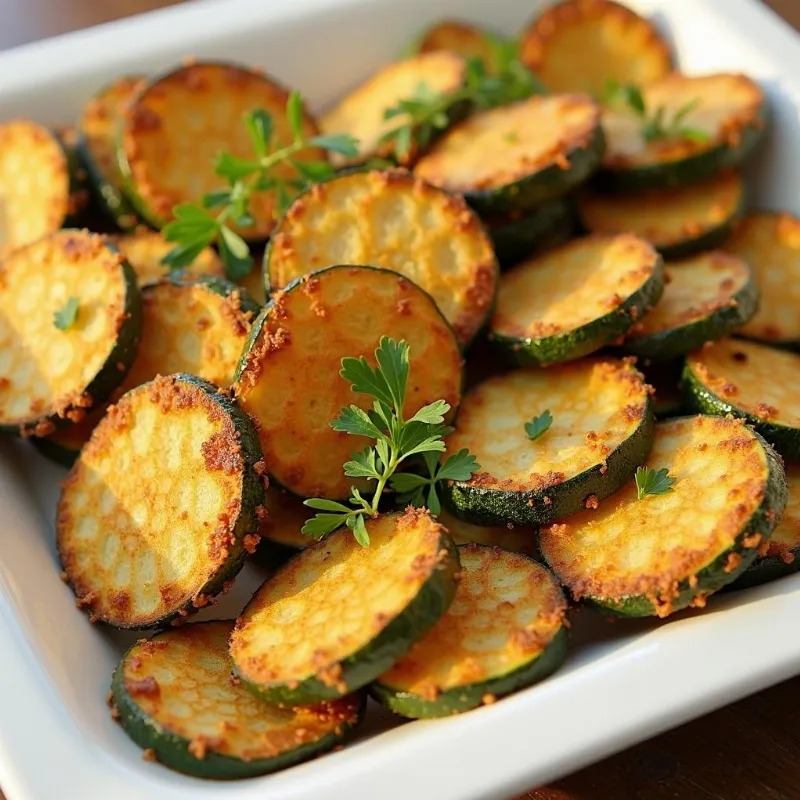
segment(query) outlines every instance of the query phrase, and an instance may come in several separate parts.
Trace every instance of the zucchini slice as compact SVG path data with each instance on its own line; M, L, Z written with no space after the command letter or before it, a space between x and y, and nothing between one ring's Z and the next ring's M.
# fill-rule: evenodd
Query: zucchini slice
M239 683L231 680L227 641L234 625L229 621L214 621L186 625L137 642L125 653L113 676L111 700L114 715L132 740L165 766L199 778L232 779L251 777L283 769L334 747L363 717L366 703L363 693L310 708L271 707L259 701Z
M108 406L104 403L102 406L89 412L79 421L57 429L46 436L32 436L29 440L34 447L43 455L52 461L68 468L72 466L78 457L82 448L89 439L93 430L105 414Z
M521 263L501 277L497 303L490 325L489 338L512 363L544 366L578 359L618 340L661 298L664 287L663 260L648 242L631 235L623 234L615 237L595 236L585 237Z
M730 334L752 317L758 307L759 293L750 267L740 258L721 251L712 251L668 265L665 269L665 288L662 298L654 308L632 327L625 340L624 347L626 351L650 361L667 360L681 356L701 347L707 342L718 340Z
M285 111L289 92L261 72L231 64L194 62L148 82L122 111L117 156L127 195L142 218L155 228L161 228L172 219L174 206L183 203L200 204L203 194L226 187L215 171L215 160L221 149L238 158L253 159L253 147L243 117L254 109L263 109L272 116L273 142L288 143L294 139ZM274 190L255 194L248 210L255 224L236 229L248 241L266 240L274 225L278 205ZM293 157L295 161L326 160L325 152L315 148L304 150ZM312 137L318 133L317 125L309 114L303 110L301 124L303 136ZM286 161L273 169L273 173L287 180L299 177L296 169Z
M546 10L525 29L521 36L521 58L553 92L585 92L601 97L609 80L646 84L667 74L672 70L672 54L669 46L653 24L630 9L610 0L565 0Z
M0 261L12 252L58 230L66 221L71 209L71 181L67 156L57 136L38 124L21 119L0 124L0 248Z
M786 504L786 482L781 459L758 434L738 420L705 416L679 418L658 423L647 466L655 470L666 469L675 480L671 493L638 497L634 479L618 494L593 511L587 511L541 530L541 553L572 597L627 617L666 616L689 605L703 606L706 597L737 578L756 558L760 544L769 537Z
M424 636L446 611L455 594L459 561L458 551L442 527L424 510L409 508L405 512L386 514L366 522L372 546L361 547L346 527L298 554L265 582L242 612L231 638L230 648L235 674L265 701L292 704L307 704L338 698L371 682L404 655L415 641Z
M379 266L403 274L431 295L463 344L468 343L483 325L493 305L499 270L490 241L476 216L461 199L433 187L405 172L395 171L370 171L347 174L317 185L297 198L276 228L265 258L265 271L271 289L280 289L298 277L334 264L361 264Z
M737 333L748 338L784 345L800 346L800 226L800 218L786 212L759 212L748 215L737 224L732 235L725 243L725 249L746 261L752 269L761 292L760 307L754 316Z
M79 136L77 127L70 125L56 127L53 132L59 143L66 158L70 184L70 193L67 214L62 227L88 227L92 221L88 175L81 159L78 146Z
M283 564L290 558L314 543L312 538L301 533L302 526L313 514L301 499L271 484L266 490L265 501L266 515L262 521L259 530L260 541L253 558L266 569L272 569Z
M174 243L167 242L160 233L140 230L133 234L109 237L134 270L140 287L148 286L170 275L170 268L162 263L162 259L175 247ZM188 267L180 271L181 275L188 277L195 276L209 276L224 278L224 270L220 258L212 248L208 247L203 249Z
M738 74L718 74L699 77L691 77L675 73L642 88L644 103L650 115L664 109L664 117L669 123L680 110L695 104L683 120L682 125L705 133L705 138L676 136L647 141L643 132L642 119L629 109L614 106L604 109L603 120L607 144L604 161L598 179L605 188L623 191L676 187L710 180L722 172L743 163L765 136L767 125L767 107L763 89L748 77Z
M683 391L686 406L701 413L736 416L745 419L787 459L800 459L800 355L749 341L721 340L689 355L683 373Z
M649 451L653 434L653 415L649 396L650 388L630 362L612 359L590 359L546 370L517 370L490 379L468 392L462 403L455 432L448 437L448 450L454 452L467 447L482 467L468 482L451 482L442 492L445 505L457 517L478 525L538 525L568 516L612 494L630 479ZM535 441L528 440L525 424L546 410L552 415L551 427Z
M455 54L465 59L476 58L481 59L489 71L496 70L497 48L494 43L499 37L465 21L453 19L447 19L439 22L430 27L422 33L415 45L415 52L422 53L445 51Z
M85 105L79 123L79 140L78 145L82 162L89 175L90 185L95 203L118 228L124 231L133 231L141 221L130 202L124 195L116 157L116 135L122 111L140 89L144 82L143 76L124 76L103 87L92 100Z
M370 687L372 696L396 713L409 718L441 717L470 710L540 681L555 671L565 659L567 650L567 604L560 587L551 573L532 559L496 548L470 544L459 547L461 575L455 597L449 609L428 634Z
M785 468L788 491L787 505L769 540L763 543L755 560L751 565L729 588L744 588L762 584L796 572L800 569L800 464L793 462L786 462Z
M349 133L360 141L360 152L355 158L336 154L331 155L331 162L338 168L362 164L372 157L389 155L392 151L391 143L381 143L380 139L387 133L408 120L403 114L387 120L384 116L385 111L396 106L401 101L414 98L422 85L435 94L446 94L457 91L464 83L466 64L464 59L452 53L438 51L420 54L386 65L365 82L352 91L320 118L320 126L325 134ZM457 103L444 112L452 119L463 115L462 103ZM409 158L414 158L416 154L413 148Z
M473 525L449 513L446 509L442 509L438 517L439 521L444 525L454 542L458 545L464 545L472 543L494 547L534 558L538 555L538 528L531 526L518 526L511 523L495 526L483 526Z
M572 203L567 198L557 198L546 203L537 209L529 212L518 211L496 216L485 216L483 220L485 228L491 239L498 260L503 267L515 264L540 252L568 241L573 235L575 227L575 216Z
M87 610L91 621L101 621L118 628L144 628L176 623L210 602L240 570L246 555L257 543L257 507L264 503L263 482L256 465L263 460L252 421L216 386L193 376L180 374L158 378L125 394L96 427L64 483L57 510L56 537L60 560L79 607Z
M406 401L406 419L424 405L443 398L455 410L460 402L462 375L461 355L454 334L430 297L410 281L396 273L376 268L340 266L322 270L293 283L277 294L254 323L236 372L234 389L244 410L256 420L270 475L285 488L302 497L345 498L350 493L351 481L344 476L342 465L367 444L365 439L334 431L330 425L343 407L353 404L371 410L373 401L366 395L353 393L348 383L339 376L342 357L372 357L382 335L410 344L410 389Z
M27 435L45 436L57 426L81 420L90 408L103 402L124 378L136 354L141 326L141 298L132 269L102 237L85 231L62 230L15 252L0 263L0 429ZM67 316L63 329L57 326L58 316L75 307L75 317Z
M418 162L414 169L416 175L443 189L462 194L470 205L482 214L497 214L511 211L533 209L546 201L563 195L589 178L600 164L604 150L604 140L599 107L588 95L557 95L553 96L535 96L516 103L476 113L444 134Z
M745 206L745 193L743 181L736 173L726 173L707 182L682 188L654 190L630 194L601 194L589 191L581 194L577 202L578 211L583 227L590 232L610 235L628 232L647 240L667 259L682 258L720 246L730 234L733 224L741 216Z

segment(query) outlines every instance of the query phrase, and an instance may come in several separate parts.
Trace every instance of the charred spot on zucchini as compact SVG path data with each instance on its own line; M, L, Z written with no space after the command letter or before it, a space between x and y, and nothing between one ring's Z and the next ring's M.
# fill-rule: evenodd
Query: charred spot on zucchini
M215 160L223 142L225 152L239 158L252 158L252 143L242 117L254 109L264 109L272 117L273 137L282 143L292 142L293 136L286 112L288 92L262 72L230 64L194 62L146 83L122 113L118 143L117 158L126 193L140 215L154 228L161 228L173 218L173 207L185 203L199 205L205 193L224 188L224 182L215 171ZM235 228L247 241L266 240L274 225L278 204L274 189L255 193L248 207L254 225ZM274 166L270 173L285 179L298 178L298 172L288 160ZM318 148L309 148L294 155L294 161L325 160L325 153ZM314 136L318 132L316 122L303 110L301 128L304 136Z
M14 251L53 233L65 224L71 210L71 184L68 157L58 138L46 128L28 120L18 119L0 124L0 202L2 209L0 216L0 261Z
M689 605L703 606L707 597L740 576L757 556L759 546L768 539L786 504L786 481L781 460L763 438L739 420L697 415L658 423L654 443L646 464L654 469L666 469L676 480L669 493L638 498L634 480L595 511L587 511L541 530L541 551L547 563L574 598L622 616L666 616Z
M211 779L240 779L265 774L297 764L334 747L364 717L365 696L356 694L310 708L291 708L265 705L231 677L227 642L234 626L228 620L188 624L135 643L125 654L113 675L111 698L116 717L127 734L141 748L151 751L157 761L184 774Z
M298 554L265 582L245 608L232 635L230 648L235 674L265 701L292 704L309 704L341 697L374 680L404 655L415 641L424 636L446 611L455 593L459 562L458 551L440 524L424 510L409 508L404 512L387 514L365 521L372 546L363 549L345 527Z
M523 209L532 209L546 201L563 195L589 178L600 164L605 147L599 107L588 95L535 96L523 101L476 113L444 134L416 164L414 171L419 177L446 190L462 194L470 205L482 214L496 214Z
M535 526L521 525L515 525L511 522L493 526L484 526L474 525L456 517L443 508L438 516L439 521L444 525L454 542L458 545L464 545L472 543L493 547L531 557L536 558L538 551L538 530Z
M706 182L685 187L647 191L630 194L605 194L589 191L579 194L577 206L582 225L589 232L610 235L628 232L647 240L667 259L682 258L720 246L729 235L734 224L745 208L745 193L743 181L736 173L729 172Z
M353 404L369 410L372 399L353 392L339 374L342 358L364 356L374 364L374 352L382 335L410 344L411 366L405 410L407 420L423 405L442 399L456 410L461 396L462 362L458 345L452 330L429 295L398 273L370 267L342 266L329 268L297 280L276 295L255 321L237 369L234 389L243 409L257 421L261 443L272 479L298 496L340 499L348 496L352 481L343 474L342 465L369 440L335 431L329 426L343 407Z
M498 37L470 23L455 19L446 19L431 26L423 32L415 43L415 52L422 53L445 51L455 54L465 59L477 58L484 62L488 70L496 68L497 47L495 43Z
M652 442L653 418L648 385L630 362L613 359L589 359L544 370L532 369L518 370L489 379L466 394L459 412L455 432L448 437L447 446L452 453L466 447L481 465L481 470L466 482L451 482L442 489L443 503L453 515L478 525L539 525L573 514L604 499L632 479L636 467L644 460ZM534 412L549 408L554 421L545 436L530 442L523 427Z
M43 437L59 426L81 420L91 408L103 402L124 379L137 351L141 324L141 300L133 272L123 258L102 237L84 231L62 230L14 252L0 264L0 429ZM75 320L62 330L56 325L55 314L64 308L71 298L76 298Z
M623 234L615 237L593 236L582 238L521 263L501 276L496 307L490 322L490 340L513 364L545 366L578 359L618 340L660 299L664 288L663 260L648 242L631 235Z
M713 343L689 355L686 360L682 382L684 398L687 407L702 413L736 417L744 419L751 425L787 459L800 459L800 355L749 341L725 339Z
M423 53L387 65L347 95L320 118L320 125L324 134L348 133L360 141L360 154L354 158L333 154L330 161L338 168L363 164L372 157L390 155L393 143L380 141L383 136L408 119L402 115L386 120L383 113L403 101L415 96L422 84L433 94L448 94L462 87L465 77L466 61L451 52L437 51ZM462 103L457 103L446 112L454 119L463 115ZM412 149L411 158L416 155Z
M624 347L627 352L650 361L668 360L679 357L701 347L706 343L723 338L736 330L752 317L758 307L759 293L750 267L740 258L721 251L712 251L668 265L665 269L665 288L661 300L652 310L636 323L626 336Z
M396 713L411 718L439 717L469 710L540 681L556 670L567 656L567 604L559 585L548 570L530 558L491 547L469 544L459 547L461 575L452 605L426 636L416 643L407 654L372 684L371 693L380 702Z
M642 87L642 96L648 109L664 109L663 115L670 119L680 110L692 106L683 122L704 136L672 136L648 141L641 118L629 109L608 106L604 109L603 118L607 147L598 181L606 188L621 191L633 191L684 186L712 179L723 171L740 166L763 139L767 129L767 107L763 89L748 77L738 74L720 74L692 77L675 73Z
M521 34L521 59L537 73L552 92L585 92L600 97L609 80L644 84L662 77L672 70L672 54L669 46L653 24L630 9L610 0L565 0L544 11Z
M259 528L260 541L253 560L269 570L281 565L293 556L313 544L313 539L300 531L311 513L300 498L273 485L266 488L265 499L265 513Z
M212 601L240 571L247 553L257 546L257 507L264 503L263 481L255 466L262 458L254 426L245 413L214 385L193 376L180 374L156 379L125 394L96 427L64 483L57 510L56 543L66 579L76 595L78 607L86 610L90 618L120 628L143 628L175 624Z
M740 336L781 345L795 345L800 343L800 255L800 218L786 212L764 212L750 213L736 225L732 235L725 243L725 249L740 257L751 266L761 293L761 299L758 311L738 332Z
M403 171L368 171L343 175L313 187L295 200L275 230L265 257L266 280L273 290L282 288L293 280L316 270L336 264L362 264L383 267L404 275L431 295L463 344L469 342L484 323L494 301L498 270L491 243L478 219L462 200L430 185Z
M136 228L140 221L134 208L124 194L116 156L116 134L122 111L143 85L144 78L140 76L126 76L117 79L100 90L95 97L85 105L79 123L79 139L78 146L82 162L89 175L91 190L96 204L120 230L130 231Z

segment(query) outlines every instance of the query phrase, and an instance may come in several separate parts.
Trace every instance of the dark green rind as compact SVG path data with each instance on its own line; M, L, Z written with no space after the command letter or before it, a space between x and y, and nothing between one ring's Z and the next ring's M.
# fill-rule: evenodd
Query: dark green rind
M737 144L724 142L711 149L680 160L623 169L600 168L596 177L598 186L607 191L631 192L650 189L680 187L710 180L725 170L738 167L751 155L766 136L769 120L767 108L764 104L754 123L743 129Z
M598 123L590 141L584 146L575 148L564 155L569 163L568 170L553 164L510 184L486 190L466 190L463 194L468 204L480 214L487 216L521 210L532 210L548 201L562 196L589 179L599 167L605 152L606 142L602 127Z
M724 587L723 591L733 591L761 585L795 573L800 571L800 547L790 552L794 555L794 560L788 564L778 556L757 557L745 572L732 583Z
M366 707L366 694L362 695L356 721L352 723L341 723L337 732L332 732L321 738L274 757L246 761L209 750L203 759L198 759L189 752L190 741L163 728L156 720L144 713L124 687L121 666L128 654L127 652L114 672L111 687L113 704L120 713L119 722L130 738L143 749L152 749L161 764L184 774L206 779L229 780L254 777L289 767L307 760L315 755L331 749L343 739L345 733L359 724L363 719Z
M659 255L653 273L645 283L619 306L607 314L573 330L538 339L508 337L490 330L489 339L508 363L517 366L546 366L576 360L614 343L627 333L635 323L639 319L660 300L664 290L664 277L663 260Z
M800 459L800 429L765 421L727 402L708 389L691 369L687 360L683 370L681 387L684 405L687 409L700 413L718 416L731 416L743 419L771 444L784 457L790 459Z
M310 705L327 700L337 699L372 682L407 653L413 644L427 633L446 611L454 598L460 562L457 548L448 535L441 533L438 551L446 553L409 605L390 622L366 645L340 662L342 670L340 679L345 687L345 691L327 685L314 675L296 684L257 684L244 677L239 670L234 658L233 671L251 691L266 702L293 705ZM267 579L280 581L280 571ZM351 535L349 529L340 530L338 535ZM324 540L312 547L326 547ZM247 605L242 613L247 614Z
M740 578L758 558L758 547L746 548L743 543L748 536L757 533L764 539L769 538L786 506L788 493L782 460L764 439L759 437L767 455L769 472L762 502L735 540L733 545L696 573L697 584L691 588L688 578L681 582L671 603L671 613L687 607L698 596L706 596L716 592ZM581 598L582 603L621 617L640 617L657 616L656 608L647 597L639 595L620 598ZM737 567L729 572L724 571L731 554L737 554L741 560Z
M604 465L598 464L588 470L554 486L522 492L515 492L475 487L456 482L446 482L440 493L442 501L449 511L457 517L473 524L489 526L510 523L521 525L543 525L568 516L584 509L587 497L594 495L599 501L617 491L634 476L636 468L644 462L652 446L654 435L654 418L652 404L648 399L643 420L633 434L608 455ZM545 505L545 497L550 500Z
M492 241L497 259L503 267L508 267L538 252L568 241L572 237L575 227L575 217L572 203L566 198L558 198L547 203L540 208L515 218L507 216L483 219L484 226Z
M702 347L706 342L715 341L728 336L754 316L759 306L760 298L760 291L751 272L748 283L732 297L736 305L727 305L712 312L704 318L673 329L627 339L622 346L624 351L653 363L678 358Z
M54 130L53 134L61 146L67 161L69 176L69 209L66 217L61 227L70 227L74 228L91 227L91 210L88 173L83 164L77 145L77 134L74 129L68 127L60 130Z
M189 287L197 285L201 285L223 298L228 298L237 292L240 299L240 308L242 312L249 313L255 316L261 312L262 306L253 299L242 286L227 280L213 276L187 276L179 271L175 273L167 273L164 279L176 286L182 286Z
M74 464L80 453L80 449L74 449L50 437L31 437L29 441L45 457L57 464L69 468Z

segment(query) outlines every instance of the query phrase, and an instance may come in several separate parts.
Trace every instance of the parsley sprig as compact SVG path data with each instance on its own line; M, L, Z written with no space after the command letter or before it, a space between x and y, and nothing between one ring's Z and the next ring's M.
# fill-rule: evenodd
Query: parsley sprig
M661 105L654 109L648 109L644 96L640 88L632 83L622 84L614 80L608 80L604 99L607 104L620 104L625 106L641 119L641 132L644 139L649 142L667 139L681 139L699 142L707 142L709 137L703 129L685 125L684 122L688 115L698 107L700 99L696 98L688 102L674 112L670 118L665 106Z
M255 109L247 114L244 120L253 150L253 157L244 159L223 151L216 159L215 173L227 182L227 187L204 194L201 205L190 203L177 205L173 210L174 219L163 228L164 237L177 245L164 258L163 262L174 270L190 265L203 249L212 244L217 244L228 277L234 280L244 278L252 268L252 258L248 244L232 227L247 228L256 224L249 211L250 202L256 193L272 191L276 198L276 214L283 213L297 194L310 184L332 177L334 169L328 161L296 159L302 151L315 148L354 157L358 151L358 141L348 134L322 135L305 138L302 129L303 116L302 97L298 92L291 92L286 103L286 115L292 134L292 141L284 143L277 137L271 115L263 109ZM288 178L275 168L287 164L294 168L294 176Z
M64 306L55 311L53 321L55 327L62 331L67 330L73 326L77 320L79 309L79 297L71 296L67 301Z
M549 430L553 422L553 418L549 410L545 410L541 415L535 416L528 422L526 422L524 426L526 434L531 441L536 440Z
M359 545L370 546L364 518L377 516L380 501L387 486L401 493L397 499L402 504L423 505L424 487L428 486L428 498L435 497L435 483L441 479L467 480L479 466L464 450L437 467L439 454L446 450L444 439L453 429L444 424L444 417L451 408L442 399L421 408L407 421L403 414L409 371L409 344L383 336L375 353L377 367L372 367L366 358L343 358L340 375L350 383L352 391L373 397L372 410L366 411L355 405L343 408L331 425L334 430L370 438L376 443L355 454L344 466L345 476L376 482L372 497L364 497L356 486L351 488L350 506L332 500L316 498L305 500L305 505L320 512L306 522L301 531L318 540L344 525L351 529ZM400 465L415 456L423 456L431 477L416 483L396 472Z
M668 469L664 468L657 470L653 470L647 467L640 467L636 468L635 481L637 489L637 499L641 500L648 495L659 495L670 493L677 479L669 475Z

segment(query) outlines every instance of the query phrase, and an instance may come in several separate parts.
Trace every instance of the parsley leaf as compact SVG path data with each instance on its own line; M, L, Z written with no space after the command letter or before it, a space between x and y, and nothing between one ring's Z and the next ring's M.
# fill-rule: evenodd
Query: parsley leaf
M54 324L56 328L63 331L68 329L74 325L77 320L79 309L79 298L72 296L67 300L66 304L54 312Z
M544 433L548 431L552 424L553 418L549 410L545 410L541 415L533 417L530 421L525 423L525 431L529 439L533 441L541 437Z
M672 486L677 480L669 475L668 469L663 468L656 471L649 468L640 466L636 470L635 477L635 481L637 489L637 499L641 500L647 495L660 495L668 493L672 491Z

